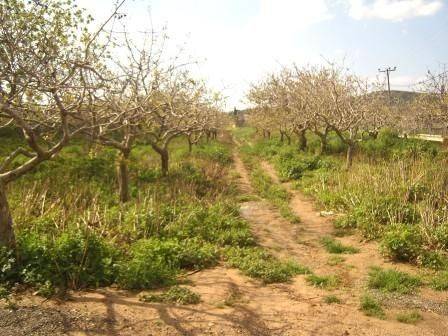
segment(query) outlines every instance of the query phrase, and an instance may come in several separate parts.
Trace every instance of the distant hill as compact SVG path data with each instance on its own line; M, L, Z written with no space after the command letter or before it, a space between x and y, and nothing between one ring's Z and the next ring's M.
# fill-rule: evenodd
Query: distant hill
M403 103L407 103L411 102L419 96L423 94L418 92L413 91L409 91L391 90L391 94L392 102L396 104ZM376 91L369 94L372 95L380 95L387 99L389 96L389 94L387 90L382 90L384 91Z

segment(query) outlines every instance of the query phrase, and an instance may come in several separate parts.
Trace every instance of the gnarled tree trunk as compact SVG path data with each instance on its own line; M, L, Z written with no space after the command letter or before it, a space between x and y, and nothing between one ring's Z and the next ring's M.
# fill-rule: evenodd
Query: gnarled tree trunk
M128 163L130 152L128 151L122 151L119 162L117 172L118 177L119 189L120 201L121 203L125 203L129 201L130 200L129 191L129 172Z
M167 148L165 147L167 146L161 147L160 147L154 144L152 144L152 148L160 155L161 163L161 167L162 175L165 176L168 174L169 168L169 153Z
M162 175L165 176L168 174L169 166L169 155L167 150L165 148L161 153L161 159Z
M303 151L306 150L307 145L306 130L302 130L298 133L299 141L299 150Z
M15 238L13 228L13 223L11 214L6 194L5 184L0 180L0 246L14 247L15 243Z
M346 160L346 168L348 171L351 167L353 162L353 156L355 145L352 141L350 141L346 144L348 145L347 149Z
M190 155L192 152L193 146L193 142L191 138L189 137L187 137L188 143L188 151Z

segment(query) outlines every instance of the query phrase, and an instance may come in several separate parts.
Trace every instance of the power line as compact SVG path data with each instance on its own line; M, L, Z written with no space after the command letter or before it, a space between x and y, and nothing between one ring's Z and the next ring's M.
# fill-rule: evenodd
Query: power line
M396 65L394 68L389 67L385 69L383 69L379 68L378 71L381 72L386 73L387 77L388 88L389 98L390 99L391 99L391 95L390 78L390 73L396 71L397 69Z

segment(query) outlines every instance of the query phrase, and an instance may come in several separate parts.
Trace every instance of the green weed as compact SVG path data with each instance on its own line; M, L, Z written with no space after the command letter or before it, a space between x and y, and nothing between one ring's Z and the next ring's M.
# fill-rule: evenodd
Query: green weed
M328 304L335 304L333 303L339 304L343 302L336 296L334 295L329 295L324 297L324 302Z
M397 315L397 321L408 324L415 324L423 319L422 315L417 311L412 311L410 312L404 312Z
M292 261L280 261L260 248L256 247L257 248L233 248L227 249L226 254L227 261L230 266L239 268L245 275L262 280L265 284L280 282L287 282L294 276L300 274L306 274L310 273L309 269Z
M391 269L385 270L378 267L373 267L369 273L369 277L368 286L373 289L378 289L384 292L396 292L402 294L406 294L414 292L422 283L422 282L418 277L412 276L406 273Z
M200 303L200 296L189 289L184 287L174 286L164 293L160 294L156 294L144 295L141 297L141 301L148 302L171 303L185 305L197 304Z
M363 295L361 298L360 306L360 310L363 311L365 315L382 319L385 319L386 316L384 311L379 302L373 297L369 295Z
M313 274L310 275L306 277L306 281L313 286L316 287L324 289L332 289L336 288L339 284L340 283L340 279L336 276L334 275L320 276Z
M354 254L359 252L359 249L351 246L347 246L338 241L333 238L329 237L323 237L321 240L322 245L324 246L327 251L328 252L334 254Z
M448 290L448 271L444 271L439 273L432 278L430 282L430 286L435 290L442 291Z

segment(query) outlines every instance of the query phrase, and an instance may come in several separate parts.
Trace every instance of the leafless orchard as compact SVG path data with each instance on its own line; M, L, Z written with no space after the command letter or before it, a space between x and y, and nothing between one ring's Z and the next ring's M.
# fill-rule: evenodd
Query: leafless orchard
M70 4L56 1L44 1L26 2L16 0L1 2L0 31L1 48L0 53L0 127L12 127L20 130L27 146L15 148L0 164L0 244L14 245L12 223L5 186L31 171L41 163L54 157L76 137L85 137L89 142L117 149L120 153L117 172L119 184L119 196L121 203L129 200L129 177L128 158L137 140L148 143L160 156L162 173L167 174L169 165L169 143L179 136L187 136L192 147L203 134L215 134L224 120L221 110L221 98L210 91L202 81L194 78L189 69L189 64L184 63L178 58L165 55L164 35L151 32L138 37L144 43L136 43L128 33L117 34L110 29L111 22L120 21L120 9L125 1L118 3L107 20L93 31L89 30L90 17ZM115 59L111 55L118 54L123 55ZM15 165L19 157L21 164Z
M263 81L253 84L247 98L253 107L249 113L248 120L264 137L270 137L273 132L278 132L282 141L286 138L291 141L290 134L297 134L300 150L306 149L306 140L305 133L309 131L320 137L321 153L326 151L329 132L334 132L347 147L347 156L346 167L350 168L357 141L366 133L376 138L381 128L391 128L405 135L416 132L434 123L440 123L447 129L447 73L433 74L429 72L419 95L411 102L392 102L376 83L371 83L354 74L350 73L341 66L331 64L326 66L305 67L301 68L296 65L284 69L277 73L269 74Z

